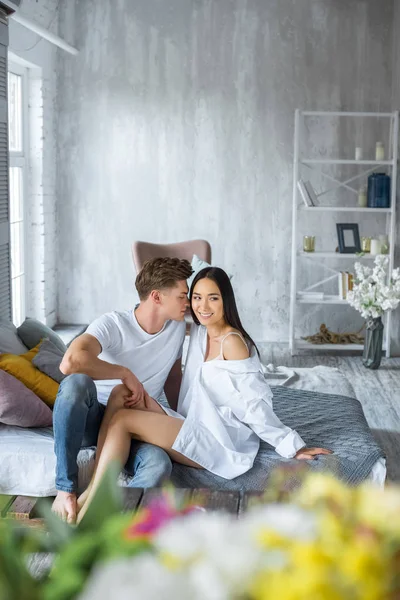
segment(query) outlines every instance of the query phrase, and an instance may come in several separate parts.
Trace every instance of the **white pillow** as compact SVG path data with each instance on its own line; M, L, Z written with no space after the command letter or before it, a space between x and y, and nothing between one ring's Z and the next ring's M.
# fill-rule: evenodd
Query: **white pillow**
M194 254L192 258L191 265L194 272L193 273L187 280L187 284L190 290L191 285L198 272L204 268L212 266L209 263L201 259L196 255Z
M194 253L192 260L191 265L194 272L193 273L187 280L187 282L190 292L191 285L198 272L207 267L208 267L212 266L207 262L201 259L196 255ZM232 275L228 273L227 273L230 280L232 279Z

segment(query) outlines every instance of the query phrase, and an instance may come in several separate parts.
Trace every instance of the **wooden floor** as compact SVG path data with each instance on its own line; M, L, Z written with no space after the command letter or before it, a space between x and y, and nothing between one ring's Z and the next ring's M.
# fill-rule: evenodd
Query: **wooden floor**
M290 367L312 367L319 365L338 368L349 379L364 410L365 415L376 439L387 455L388 480L400 482L400 358L383 359L380 368L374 371L363 367L361 360L361 354L325 352L321 353L316 351L306 352L292 357L288 350L287 345L272 344L260 344L260 350L263 364L272 363L276 366L282 365Z
M190 489L176 488L169 491L174 498L178 506L184 503L188 503L201 507L210 512L223 511L238 516L248 510L261 496L260 492L245 493L237 492L214 491L205 489ZM0 496L0 517L16 519L32 527L43 527L44 523L36 509L37 498L18 496ZM139 488L122 488L123 496L123 512L134 511L146 507L164 492L162 488L143 489Z

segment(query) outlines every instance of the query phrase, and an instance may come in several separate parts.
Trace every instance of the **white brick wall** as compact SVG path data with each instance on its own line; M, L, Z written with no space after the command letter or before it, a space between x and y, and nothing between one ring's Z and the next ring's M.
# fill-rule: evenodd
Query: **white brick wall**
M10 52L30 64L29 75L29 186L27 197L27 259L26 264L27 282L27 294L26 315L35 317L51 326L57 322L57 272L56 253L57 231L56 208L56 146L55 139L57 67L57 48L45 40L10 19ZM55 33L58 31L58 0L24 0L21 11L22 15L36 22Z

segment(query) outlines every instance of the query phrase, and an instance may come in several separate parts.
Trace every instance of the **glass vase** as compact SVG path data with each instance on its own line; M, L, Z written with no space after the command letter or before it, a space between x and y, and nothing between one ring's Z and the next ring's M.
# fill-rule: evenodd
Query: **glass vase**
M371 369L378 369L381 363L382 355L383 331L384 328L381 317L367 319L366 331L362 361L364 366Z

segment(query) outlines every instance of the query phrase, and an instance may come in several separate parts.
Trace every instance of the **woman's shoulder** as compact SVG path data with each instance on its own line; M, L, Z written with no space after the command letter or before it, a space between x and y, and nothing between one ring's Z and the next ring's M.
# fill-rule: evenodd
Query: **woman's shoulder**
M226 360L242 360L248 358L250 355L249 350L247 344L242 335L241 332L233 328L225 334L223 338L223 355Z

